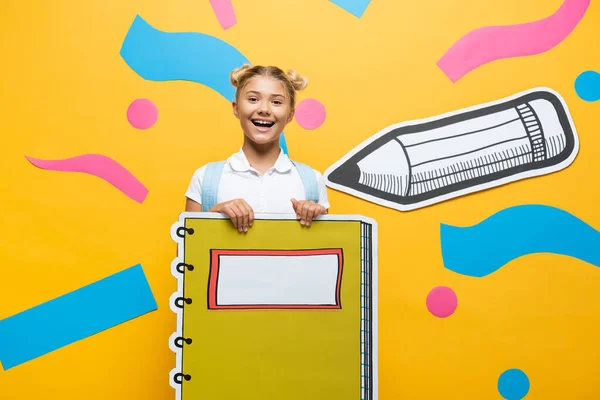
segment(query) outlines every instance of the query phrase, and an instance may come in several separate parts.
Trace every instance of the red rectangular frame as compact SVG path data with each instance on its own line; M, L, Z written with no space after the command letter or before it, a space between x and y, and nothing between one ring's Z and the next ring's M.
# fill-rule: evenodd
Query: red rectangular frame
M343 251L340 247L330 249L290 250L234 250L210 249L210 268L208 290L208 309L215 310L250 309L341 309L341 286L343 266ZM237 255L250 256L254 255L261 256L296 256L329 255L337 255L338 259L338 274L336 286L336 305L287 305L218 305L216 300L217 294L219 267L219 258L223 255Z

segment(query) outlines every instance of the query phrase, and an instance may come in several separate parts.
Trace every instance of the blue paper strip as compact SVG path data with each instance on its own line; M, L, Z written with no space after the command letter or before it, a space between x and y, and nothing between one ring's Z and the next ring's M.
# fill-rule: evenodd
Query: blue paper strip
M0 361L4 369L8 369L80 340L157 309L157 305L142 268L140 264L134 266L96 282L7 318L0 321Z
M458 273L475 277L480 277L493 273L515 258L534 253L551 253L573 257L600 267L600 232L573 215L561 209L549 206L532 204L516 206L502 210L476 225L467 227L458 227L442 224L440 232L443 262L446 268Z
M364 12L368 6L371 0L329 0L335 4L359 18L361 18Z
M233 101L235 96L235 88L231 85L230 78L231 71L245 64L251 64L247 58L233 46L222 40L206 34L194 32L165 32L155 29L137 14L121 46L120 54L123 59L138 75L147 80L156 81L186 80L205 85L219 93L229 101ZM280 144L285 154L289 154L283 132L280 138Z

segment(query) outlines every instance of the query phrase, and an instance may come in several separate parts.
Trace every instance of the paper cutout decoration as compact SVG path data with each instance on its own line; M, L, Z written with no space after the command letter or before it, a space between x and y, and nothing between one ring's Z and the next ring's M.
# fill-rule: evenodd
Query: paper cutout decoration
M299 125L305 129L310 130L315 129L321 126L325 120L326 114L326 109L322 103L315 99L305 99L300 101L296 107L295 118Z
M9 369L90 336L157 309L157 305L140 263L101 280L7 318L0 320L0 361L4 369Z
M455 82L472 70L489 62L504 58L528 56L542 53L551 49L563 41L573 31L585 14L591 0L565 0L561 6L553 15L537 21L515 25L482 27L469 32L457 41L442 57L437 64L450 79Z
M590 102L594 102L600 100L600 73L595 71L589 70L582 73L576 78L575 83L575 89L578 96L583 100Z
M440 231L442 256L445 268L460 274L476 277L482 277L493 273L514 259L526 255L536 253L553 253L573 257L600 267L600 232L568 212L551 206L533 204L516 206L499 211L476 225L465 227L459 227L441 224Z
M517 369L510 369L503 372L498 379L498 390L502 397L507 400L520 400L526 397L530 388L530 384L528 376L521 370Z
M225 30L235 25L237 21L234 9L231 0L210 0L210 3L217 18L221 27Z
M362 216L330 215L320 217L308 228L301 226L295 215L259 215L247 234L239 234L228 219L217 213L183 213L171 229L171 235L178 245L178 255L172 264L172 273L178 280L178 290L171 298L171 309L177 313L177 328L170 341L170 348L176 352L176 366L169 376L178 400L205 398L213 400L245 399L330 400L377 400L377 227L375 222Z
M455 292L450 288L443 286L438 286L431 290L427 296L426 303L427 308L431 314L439 318L445 318L451 316L455 311L458 304L458 300Z
M483 190L526 178L543 175L563 169L572 163L578 152L578 137L566 104L559 94L549 88L536 88L499 100L421 120L409 121L389 126L366 140L326 170L324 176L328 186L372 202L402 211L408 211L474 192Z
M143 203L148 193L148 189L133 175L120 164L108 156L97 154L86 154L66 159L58 160L48 160L38 159L26 156L27 160L37 167L46 170L68 172L81 172L95 176L104 180L112 185L136 202Z
M131 25L122 44L120 54L124 61L139 75L146 80L159 81L186 80L204 85L214 90L230 101L234 99L235 89L230 82L229 75L232 70L248 63L248 59L233 46L220 39L206 34L194 32L163 32L151 26L141 17L137 15Z
M354 15L359 18L361 18L369 4L371 0L329 0L333 3Z
M156 29L147 23L144 19L137 15L133 21L123 41L120 54L123 59L133 71L146 80L159 81L186 80L204 85L214 90L231 102L235 96L235 89L231 84L229 76L232 70L246 64L250 64L247 58L233 46L217 38L206 34L194 32L164 32ZM280 144L285 154L289 154L283 132L280 138Z
M156 123L158 116L158 111L156 106L150 99L136 99L129 105L127 112L127 119L132 126L137 129L147 129L151 127Z

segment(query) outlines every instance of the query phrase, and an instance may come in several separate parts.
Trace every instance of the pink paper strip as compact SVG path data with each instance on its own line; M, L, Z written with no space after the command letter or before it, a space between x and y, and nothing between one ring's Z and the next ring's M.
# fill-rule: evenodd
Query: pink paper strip
M97 154L86 154L67 159L59 160L46 160L38 159L26 156L27 160L37 167L43 169L48 170L68 172L80 172L89 174L100 178L106 181L121 191L130 198L140 203L144 201L147 194L148 190L141 182L120 164L109 157Z
M223 29L227 29L233 26L237 23L236 17L231 0L210 0L210 3L217 18L220 24Z
M466 34L451 47L437 63L444 73L454 82L472 70L491 61L504 58L524 56L538 54L549 50L561 42L572 32L584 15L590 3L590 0L565 0L559 9L552 15L544 19L527 23L515 25L483 27L474 30Z

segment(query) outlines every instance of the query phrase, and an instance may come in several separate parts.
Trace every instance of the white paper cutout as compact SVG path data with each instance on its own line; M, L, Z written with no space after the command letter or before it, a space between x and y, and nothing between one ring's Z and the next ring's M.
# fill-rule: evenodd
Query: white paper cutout
M579 146L578 137L566 104L559 94L548 88L535 88L503 99L421 120L409 121L390 126L377 133L359 145L324 172L327 186L384 206L404 211L412 210L453 198L530 177L548 174L565 168L575 160Z

